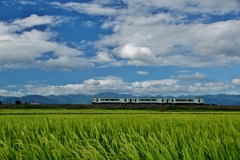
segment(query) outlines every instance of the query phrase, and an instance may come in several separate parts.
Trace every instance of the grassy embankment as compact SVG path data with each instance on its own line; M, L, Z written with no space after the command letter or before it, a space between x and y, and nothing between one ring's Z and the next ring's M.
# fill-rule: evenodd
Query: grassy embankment
M123 110L66 110L62 109L56 110L0 110L1 115L0 118L0 159L168 159L240 159L240 112L196 112L196 114L186 113L181 112L177 113L171 112L171 113L155 111ZM42 115L18 115L17 113L26 113L35 114L39 113ZM68 115L61 114L69 111ZM15 112L15 116L10 114Z
M222 111L240 111L240 106L236 106L232 105L233 106L213 105L153 105L149 104L133 105L100 105L80 104L50 104L30 105L24 105L26 104L18 105L9 105L3 104L5 105L0 105L0 110L7 109L20 109L18 110L27 109L33 110L36 109L48 110L55 109L97 109L118 110L157 110L161 112L169 111L180 112L184 111L189 112L193 112L197 111L197 112Z

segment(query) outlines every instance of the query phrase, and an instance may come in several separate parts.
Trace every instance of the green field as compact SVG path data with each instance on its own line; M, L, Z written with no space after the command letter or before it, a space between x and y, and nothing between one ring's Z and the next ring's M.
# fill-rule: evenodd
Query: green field
M0 159L91 159L135 159L164 159L168 160L185 159L195 159L199 160L204 159L240 159L240 112L165 112L137 110L95 110L91 109L73 110L55 109L51 110L31 109L33 110L15 109L0 109Z

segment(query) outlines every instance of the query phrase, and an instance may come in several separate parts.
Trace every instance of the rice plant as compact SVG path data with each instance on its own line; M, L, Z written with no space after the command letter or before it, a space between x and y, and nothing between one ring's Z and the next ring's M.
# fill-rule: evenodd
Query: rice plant
M240 159L240 114L163 114L96 114L64 115L60 114L50 115L0 115L0 159L92 159L132 159L136 160L141 159L147 159L151 160L158 159L168 160L173 159L196 159L200 160L209 159Z

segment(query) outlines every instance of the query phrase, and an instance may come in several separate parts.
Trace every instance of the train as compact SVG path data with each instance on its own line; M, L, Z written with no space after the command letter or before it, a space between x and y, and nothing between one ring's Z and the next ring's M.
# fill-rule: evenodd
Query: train
M92 104L98 104L96 105L106 104L110 104L125 105L130 104L134 105L147 104L151 104L162 105L169 104L173 105L174 104L191 105L203 105L204 103L204 99L200 98L109 98L98 98L94 97L93 99L92 97Z

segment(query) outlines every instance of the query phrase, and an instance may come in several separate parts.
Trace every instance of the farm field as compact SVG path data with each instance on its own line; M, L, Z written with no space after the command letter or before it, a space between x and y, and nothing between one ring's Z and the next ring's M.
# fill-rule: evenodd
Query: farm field
M240 159L240 112L160 112L156 110L112 110L90 109L72 110L60 109L0 109L0 159L135 159L203 159Z

